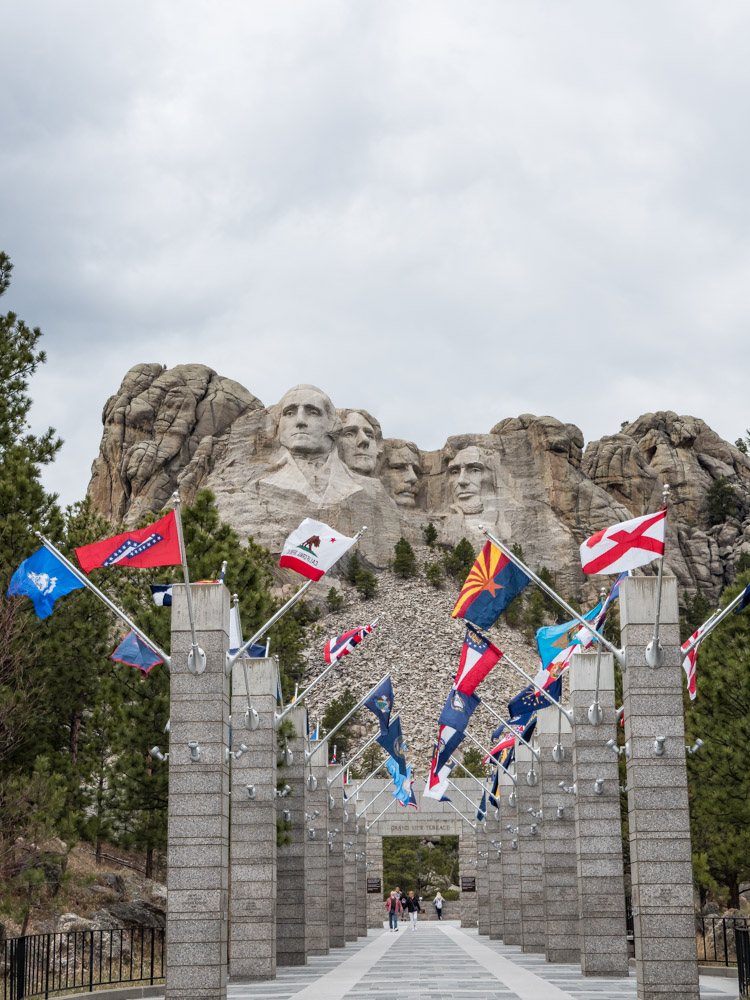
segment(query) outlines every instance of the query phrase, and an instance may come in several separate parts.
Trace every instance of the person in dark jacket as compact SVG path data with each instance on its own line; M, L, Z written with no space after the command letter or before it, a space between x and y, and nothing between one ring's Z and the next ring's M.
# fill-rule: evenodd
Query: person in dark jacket
M415 896L414 892L410 891L406 900L406 906L405 908L409 915L412 931L416 930L417 921L417 917L420 910L419 900Z

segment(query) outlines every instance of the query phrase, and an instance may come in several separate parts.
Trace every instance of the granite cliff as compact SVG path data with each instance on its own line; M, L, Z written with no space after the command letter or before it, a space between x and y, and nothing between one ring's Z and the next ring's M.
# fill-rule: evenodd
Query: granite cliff
M129 370L116 394L104 405L101 450L93 465L89 492L98 508L115 523L134 524L146 514L163 509L176 487L187 501L204 485L214 490L221 514L243 536L251 535L277 553L285 536L307 515L352 533L364 523L370 528L361 542L361 554L375 570L385 569L400 535L420 543L422 526L433 520L441 542L455 543L464 535L478 548L483 539L477 525L484 524L504 540L521 543L531 564L548 565L562 590L586 599L593 593L593 581L583 581L578 555L580 540L609 524L659 508L664 483L670 484L673 501L669 524L667 563L683 590L701 589L712 600L732 577L740 552L750 552L750 458L714 433L701 419L668 412L647 413L610 436L585 444L580 429L547 416L524 415L500 420L485 433L463 433L449 437L442 449L424 452L415 442L384 437L378 419L361 409L337 409L327 395L315 386L296 385L276 405L266 406L242 385L199 364L165 369L159 364L140 364ZM738 501L738 512L713 525L709 516L707 490L718 478L730 481Z

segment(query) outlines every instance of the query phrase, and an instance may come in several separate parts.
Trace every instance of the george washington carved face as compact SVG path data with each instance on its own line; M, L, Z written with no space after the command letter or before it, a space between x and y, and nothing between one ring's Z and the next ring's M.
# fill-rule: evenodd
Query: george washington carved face
M329 397L316 387L308 385L298 385L289 390L282 399L279 405L280 414L279 418L278 435L279 442L294 455L312 458L329 454L332 450L340 428L340 422Z

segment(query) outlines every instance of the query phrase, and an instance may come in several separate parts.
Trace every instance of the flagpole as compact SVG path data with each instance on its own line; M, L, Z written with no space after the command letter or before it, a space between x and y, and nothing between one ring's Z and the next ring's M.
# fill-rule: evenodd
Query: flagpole
M485 748L467 729L465 734L485 755L489 760L492 760L492 753ZM480 785L480 786L484 788L484 784L477 779L475 775L471 775ZM467 774L472 774L461 763L461 766ZM514 780L514 784L516 784L515 778Z
M528 743L520 733L515 732L509 724L504 720L485 702L481 700L480 704L484 706L491 715L500 722L502 726L510 731L514 737L518 738L530 751L535 756L538 761L541 758L540 751L536 749L529 743Z
M553 705L573 724L573 711L565 708L544 689L537 684L535 680L528 676L507 654L503 654L503 659L507 661L512 667L534 687L537 692L547 699L550 704Z
M321 740L311 751L305 754L305 760L308 761L318 750L323 743L328 741L364 704L367 699L371 696L380 684L381 684L390 676L387 672L364 696L347 714L326 736L325 740Z
M361 812L357 816L357 820L361 817L374 802L391 787L387 783L364 807Z
M597 642L597 652L594 703L588 708L588 720L591 726L597 727L601 725L603 721L603 711L599 702L600 676L602 652L602 644ZM606 588L602 587L600 593L603 605ZM558 734L558 746L561 746L560 731Z
M701 634L686 647L682 652L683 658L691 652L710 635L719 623L740 604L746 588L744 588L736 598L731 601L729 605L721 611L717 610L713 614L700 628L706 628L706 631Z
M470 805L474 806L473 800L468 796L448 777L448 784L463 796Z
M374 777L376 773L382 769L385 765L387 763L388 757L385 758L365 779L358 784L356 791L358 793L370 779Z
M590 622L586 620L560 597L551 587L542 580L501 542L482 525L478 525L479 530L524 573L576 620L582 624L610 650L618 661L623 669L627 669L624 651L616 649Z
M653 668L662 667L665 662L665 652L659 641L660 615L660 610L662 590L663 570L665 558L664 552L659 562L657 582L657 594L653 637L646 647L645 654L646 663ZM664 518L665 526L665 551L666 553L666 530L669 494L669 486L666 482L663 487L663 499L665 514Z
M69 560L43 535L38 531L34 531L35 536L39 538L43 545L88 589L93 593L144 642L163 659L168 670L171 670L171 661L169 656L158 646L116 605L101 591Z
M191 633L191 649L188 655L188 670L195 675L199 675L204 672L206 665L206 654L198 644L193 611L192 598L181 517L181 502L179 494L176 490L171 497L174 504L175 520L177 529L186 594L187 609Z
M351 759L337 771L335 775L328 779L328 786L330 787L339 775L348 768L349 768L352 763L358 759L373 742L375 742L380 734L379 730L377 733L373 735Z
M393 798L389 803L373 821L365 827L365 832L368 832L371 827L390 809L398 800Z
M460 817L476 832L477 825L471 821L449 800L445 799L447 803L453 810L457 812Z

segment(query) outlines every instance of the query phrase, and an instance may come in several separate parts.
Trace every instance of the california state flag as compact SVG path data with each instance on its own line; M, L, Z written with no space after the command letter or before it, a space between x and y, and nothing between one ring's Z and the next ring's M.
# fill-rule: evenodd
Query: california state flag
M291 533L285 541L279 564L282 567L289 568L314 581L319 580L326 572L354 543L355 539L338 532L321 522L306 518L295 531Z
M642 566L664 555L666 507L657 512L629 520L604 529L589 538L580 545L580 552L583 572L589 574L606 574L619 573Z

